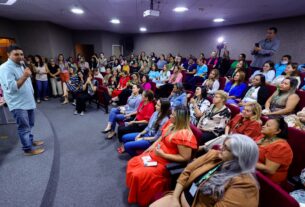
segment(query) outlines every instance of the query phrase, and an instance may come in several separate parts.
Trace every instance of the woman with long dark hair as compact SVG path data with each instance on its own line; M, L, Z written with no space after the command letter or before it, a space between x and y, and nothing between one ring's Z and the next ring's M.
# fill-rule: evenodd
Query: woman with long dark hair
M48 101L47 95L48 89L48 76L49 70L47 64L43 63L41 56L37 55L35 57L35 61L34 68L36 75L35 77L38 91L37 103L39 103L42 101L40 100Z

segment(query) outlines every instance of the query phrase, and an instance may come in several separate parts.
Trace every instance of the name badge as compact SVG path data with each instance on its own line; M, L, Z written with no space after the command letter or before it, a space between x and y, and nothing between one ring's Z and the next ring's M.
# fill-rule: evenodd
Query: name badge
M194 197L196 193L198 188L195 183L193 183L189 191L190 194Z

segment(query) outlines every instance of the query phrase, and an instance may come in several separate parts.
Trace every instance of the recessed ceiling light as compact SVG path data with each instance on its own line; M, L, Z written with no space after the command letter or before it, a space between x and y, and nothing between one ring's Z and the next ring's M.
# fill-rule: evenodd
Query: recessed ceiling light
M222 18L216 18L212 21L214 22L218 22L217 23L226 21Z
M176 12L180 13L188 11L188 8L184 7L177 7L172 10L175 12Z
M4 2L2 1L1 0L0 5L5 5L9 6L14 4L14 2L15 4L17 0L8 0Z
M118 19L111 19L111 21L110 22L114 24L120 24L120 20Z
M85 12L80 8L75 8L77 7L71 9L71 11L72 13L77 14L82 14Z
M140 27L139 31L140 30L142 32L146 32L148 30L144 27Z

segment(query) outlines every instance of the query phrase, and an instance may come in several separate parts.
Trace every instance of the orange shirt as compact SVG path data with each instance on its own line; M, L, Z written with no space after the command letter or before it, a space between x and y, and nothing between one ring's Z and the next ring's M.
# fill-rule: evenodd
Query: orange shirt
M292 150L290 146L286 140L278 140L270 144L266 145L263 146L259 145L259 162L261 163L265 163L267 159L273 162L280 164L280 166L276 172L276 173L272 175L270 174L266 174L266 176L276 183L280 184L284 181L286 180L288 169L291 163L293 158L293 154Z
M246 135L252 138L253 139L261 134L261 132L260 134L262 128L260 123L258 121L254 120L243 120L243 118L241 114L237 114L228 124L228 125L230 128L230 133L237 133Z

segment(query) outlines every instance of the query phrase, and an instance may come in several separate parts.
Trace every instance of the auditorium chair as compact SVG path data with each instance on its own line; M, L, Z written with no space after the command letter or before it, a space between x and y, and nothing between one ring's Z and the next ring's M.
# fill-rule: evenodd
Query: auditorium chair
M226 104L226 106L230 109L231 113L231 119L235 117L236 115L240 113L240 108L238 106L230 104Z
M226 82L226 78L224 77L219 77L219 81L220 85L219 90L224 90Z
M267 90L268 88L269 96L269 97L273 95L272 94L277 90L277 87L273 85L267 84L266 83Z
M302 110L305 106L305 91L299 90L297 90L296 93L300 98L300 100L296 108L296 112L298 112Z
M99 105L101 105L105 108L105 112L108 113L108 109L109 103L110 100L106 100L108 99L106 95L104 94L108 94L108 88L104 86L100 86L99 84L99 87L96 92Z
M257 171L256 174L257 179L259 183L260 188L259 191L260 192L259 197L259 207L299 207L299 205L297 201L278 185L272 182L269 178L265 176L261 173Z

